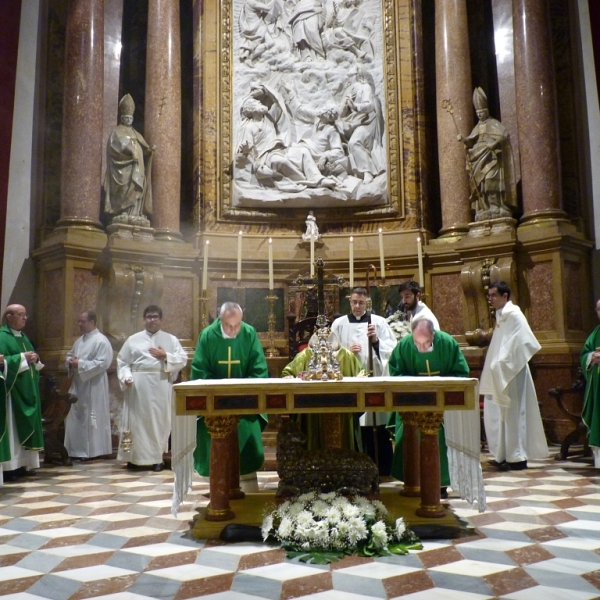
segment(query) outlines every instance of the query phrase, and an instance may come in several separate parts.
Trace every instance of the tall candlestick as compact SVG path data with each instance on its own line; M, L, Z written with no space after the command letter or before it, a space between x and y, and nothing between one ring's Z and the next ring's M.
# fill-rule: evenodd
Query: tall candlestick
M239 231L237 249L237 282L241 281L241 277L242 255L242 231Z
M269 270L269 289L272 291L274 288L273 265L273 257L272 242L272 238L269 238L268 254Z
M203 260L203 264L202 287L203 292L207 290L208 270L208 262L209 244L209 240L206 240L204 253Z
M423 288L424 284L423 257L421 237L419 235L417 238L418 262L419 285Z
M354 267L353 263L354 259L353 242L353 238L351 235L349 242L349 282L350 292L354 287Z
M315 242L313 237L311 237L310 244L310 277L314 279L314 266L315 258L314 254L315 248Z
M380 262L380 266L381 278L385 280L385 259L384 255L383 236L382 228L379 228L379 244Z

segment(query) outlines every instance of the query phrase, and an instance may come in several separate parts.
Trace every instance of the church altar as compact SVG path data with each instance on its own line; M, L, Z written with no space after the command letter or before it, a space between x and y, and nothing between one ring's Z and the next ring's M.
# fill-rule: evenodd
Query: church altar
M445 410L473 410L476 400L477 378L432 377L401 377L345 378L340 381L306 381L299 379L247 379L197 380L176 384L174 388L176 416L203 416L212 437L210 491L210 503L202 517L207 521L230 521L236 517L230 506L230 500L244 498L239 488L239 456L237 450L237 416L259 414L341 413L373 411L402 412L405 425L404 450L406 476L402 493L408 496L420 496L420 505L416 512L419 517L440 518L447 514L440 502L440 473L438 432Z

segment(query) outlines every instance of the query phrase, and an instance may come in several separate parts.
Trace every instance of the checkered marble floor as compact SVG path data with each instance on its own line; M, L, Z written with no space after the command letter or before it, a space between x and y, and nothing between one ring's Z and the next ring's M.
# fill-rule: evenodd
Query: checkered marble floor
M94 597L109 600L187 599L222 600L304 599L327 600L361 600L402 598L408 600L482 600L492 598L519 600L589 600L600 597L600 472L587 461L560 462L550 459L530 464L529 470L506 473L484 467L489 508L483 515L450 494L449 504L465 523L465 532L459 539L426 541L423 549L405 556L373 559L350 557L329 566L309 566L285 559L283 551L273 546L247 543L225 545L217 541L198 541L190 537L189 526L196 509L206 503L207 482L196 481L193 493L175 519L170 513L173 473L130 473L117 460L81 462L72 467L41 468L37 476L0 486L0 600L75 600ZM261 487L276 487L276 473L259 473Z

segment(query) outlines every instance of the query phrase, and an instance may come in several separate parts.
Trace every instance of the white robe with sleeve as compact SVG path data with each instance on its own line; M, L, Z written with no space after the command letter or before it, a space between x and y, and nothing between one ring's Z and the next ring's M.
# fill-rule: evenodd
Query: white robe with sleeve
M548 457L548 449L533 381L528 364L531 358L541 347L519 307L508 301L503 309L497 311L496 318L497 324L487 354L480 382L480 394L484 395L484 420L486 435L490 452L498 462L506 461L510 463Z
M130 451L125 451L120 442L117 459L139 465L162 464L163 453L168 450L168 440L171 429L171 410L172 386L179 372L187 364L187 355L176 337L161 330L153 334L145 330L128 337L117 357L118 378L125 395L121 427L121 439L125 430L130 430L132 445ZM167 353L167 357L162 361L151 356L149 349L162 347ZM125 383L129 379L133 379L133 385L128 388Z
M107 371L113 359L113 351L110 342L97 328L76 340L72 349L68 352L65 362L73 382L68 392L77 397L77 402L72 405L65 421L65 447L70 457L81 458L90 458L112 454L112 444ZM80 360L76 368L70 367L69 359L76 357Z
M366 322L357 323L349 321L347 315L335 320L331 327L332 332L336 333L342 345L348 349L354 342L361 343L361 351L356 356L363 366L368 370L369 347ZM388 364L389 358L397 342L396 338L385 318L372 313L371 320L375 326L379 343L379 356L373 350L373 376L384 376L389 375ZM361 416L360 421L361 426L386 425L389 413L381 412L368 412Z
M422 319L427 319L432 321L435 330L440 330L439 322L429 307L421 301L418 301L417 307L415 309L412 313L410 319L411 324L415 321Z

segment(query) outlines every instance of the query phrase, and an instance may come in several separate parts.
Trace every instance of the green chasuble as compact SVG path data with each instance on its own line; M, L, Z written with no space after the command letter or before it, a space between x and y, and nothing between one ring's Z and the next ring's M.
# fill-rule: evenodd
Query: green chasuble
M223 338L220 319L216 319L213 323L202 331L196 349L191 368L191 379L264 378L268 377L266 358L255 329L243 321L240 330L235 338ZM240 456L240 471L242 475L251 473L261 468L264 462L264 453L261 434L267 422L266 416L260 415L241 416L238 425ZM194 455L194 467L201 476L209 476L210 460L210 437L203 417L199 417L197 423L197 443Z
M412 334L403 338L397 345L393 351L389 361L389 371L391 376L440 376L469 377L469 368L457 342L449 334L439 331L435 331L432 351L420 353L414 343ZM403 425L400 413L392 413L388 422L388 427L395 426L395 445L394 456L391 473L396 479L403 480L403 451L402 447L403 433ZM447 453L447 449L443 427L440 427L438 435L440 451L441 486L448 486L450 482Z
M21 353L35 350L25 334L19 337L14 335L8 325L3 325L0 329L0 354L4 355L5 366L4 371L5 379L1 382L0 415L0 461L11 460L8 442L7 399L10 398L20 445L27 450L43 450L43 438L41 408L41 401L39 391L39 374L34 365L30 365L28 369L18 374L18 370L22 361Z
M307 435L307 448L311 450L324 448L324 439L323 414L302 414L297 416L303 432ZM342 433L341 438L342 448L362 450L362 443L360 437L359 414L345 413L342 417ZM340 369L343 375L349 377L354 377L365 374L365 370L356 356L342 345L338 351L336 357L340 365ZM293 360L282 370L282 377L291 375L297 377L302 371L306 371L313 353L310 348L306 348L295 356Z
M600 447L600 365L591 363L587 366L587 358L589 353L596 351L600 349L600 324L591 334L588 338L581 352L580 358L582 371L586 379L586 386L582 416L583 421L588 431L590 446Z

